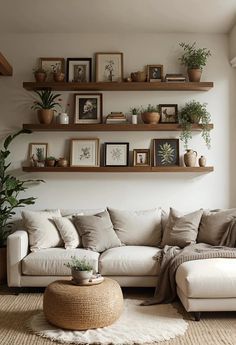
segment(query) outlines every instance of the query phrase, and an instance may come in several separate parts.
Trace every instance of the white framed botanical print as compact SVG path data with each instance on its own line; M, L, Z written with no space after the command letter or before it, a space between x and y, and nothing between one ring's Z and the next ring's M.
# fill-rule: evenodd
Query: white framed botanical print
M99 139L97 138L84 138L82 139L71 139L70 156L70 166L75 167L95 167L99 166Z
M122 82L123 80L123 53L118 52L120 53L96 53L96 82Z
M104 143L104 165L107 166L128 166L129 164L129 143L125 142L107 142L109 143Z

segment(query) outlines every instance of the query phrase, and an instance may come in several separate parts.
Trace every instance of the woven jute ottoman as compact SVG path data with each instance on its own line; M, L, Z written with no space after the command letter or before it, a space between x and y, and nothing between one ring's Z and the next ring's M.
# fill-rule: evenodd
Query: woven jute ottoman
M61 328L73 330L83 330L108 326L117 320L121 315L123 308L123 295L120 287L118 283L111 279L105 278L101 284L90 286L81 286L73 285L70 281L58 280L48 285L44 293L43 306L44 315L49 322L54 325Z

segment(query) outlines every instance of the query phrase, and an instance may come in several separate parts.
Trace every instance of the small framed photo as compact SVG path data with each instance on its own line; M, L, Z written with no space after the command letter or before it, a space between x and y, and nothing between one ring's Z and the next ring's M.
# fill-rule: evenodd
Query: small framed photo
M150 156L150 150L148 149L134 149L133 152L133 165L136 166L149 166L151 165Z
M99 151L99 139L97 138L93 138L89 139L85 138L83 139L72 139L71 141L70 156L70 166L79 167L94 167L99 166L99 156L100 158Z
M125 142L111 142L107 143L104 143L104 165L109 167L110 166L118 167L120 166L124 166L124 167L129 165L129 143Z
M92 123L101 123L102 121L102 94L97 93L93 93L87 94L79 93L81 94L76 94L74 95L75 99L74 98L75 110L75 123L83 123L87 124Z
M91 82L92 80L92 58L67 58L67 82Z
M96 56L96 82L122 82L123 80L123 53L118 52L120 53L96 53L95 58Z
M163 80L163 65L159 65L161 64L157 65L147 65L147 80L150 82L162 82Z
M41 68L43 68L47 73L47 81L52 81L53 79L53 73L61 71L63 73L65 73L65 59L63 58L46 57L42 57L40 58L40 62Z
M154 139L154 166L179 166L179 139Z
M44 163L47 157L48 151L48 143L30 143L29 146L29 159L32 167L33 166L44 167Z
M178 105L176 104L161 104L159 105L160 111L160 117L161 115L160 122L163 123L177 123L178 121Z

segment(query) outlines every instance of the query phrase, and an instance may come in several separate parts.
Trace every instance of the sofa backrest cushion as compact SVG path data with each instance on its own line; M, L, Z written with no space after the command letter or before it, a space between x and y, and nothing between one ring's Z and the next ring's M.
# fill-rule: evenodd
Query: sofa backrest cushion
M81 243L80 237L71 217L53 217L53 220L57 228L64 243L66 249L74 249L80 246L80 241Z
M122 243L126 245L139 245L156 246L160 245L161 241L162 234L161 215L162 213L161 208L155 208L157 209L134 211L124 210L120 210L112 208L108 208L109 213L115 230L117 235Z
M60 217L61 215L60 210L42 211L27 211L22 211L22 216L24 223L29 235L30 250L34 252L43 249L61 246L63 243L59 233L52 219L54 217Z
M163 247L166 245L174 246L178 246L182 248L192 243L196 243L197 236L198 234L198 230L201 219L204 210L201 209L191 213L184 215L180 212L170 207L169 217L164 230L161 246Z
M74 222L77 229L82 239L82 243L84 248L92 250L98 252L102 252L110 248L117 247L122 245L113 228L113 226L108 212L104 211L95 215L85 216L87 215L77 216L74 217Z

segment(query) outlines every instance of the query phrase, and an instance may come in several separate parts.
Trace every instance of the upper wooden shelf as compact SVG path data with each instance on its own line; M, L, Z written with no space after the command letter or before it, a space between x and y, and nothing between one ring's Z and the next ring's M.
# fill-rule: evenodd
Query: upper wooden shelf
M7 76L12 76L13 72L12 66L9 63L4 56L0 53L0 75Z
M111 83L107 82L106 83L102 82L96 83L97 82L83 83L77 83L69 82L71 83L63 82L23 82L23 87L28 90L35 90L48 88L52 90L61 91L207 91L214 86L213 82L187 82L183 83L159 82L115 82Z
M136 124L138 125L130 124L70 124L66 125L58 124L47 125L41 124L23 124L23 129L27 129L32 131L36 131L38 132L43 131L47 132L48 131L54 132L61 131L78 131L82 132L91 131L105 132L110 131L181 131L181 124L165 124L157 124L156 125L150 124ZM199 131L202 129L202 125L192 124L192 131ZM213 130L213 124L209 124L209 128Z

